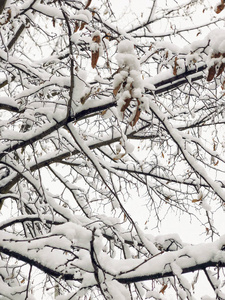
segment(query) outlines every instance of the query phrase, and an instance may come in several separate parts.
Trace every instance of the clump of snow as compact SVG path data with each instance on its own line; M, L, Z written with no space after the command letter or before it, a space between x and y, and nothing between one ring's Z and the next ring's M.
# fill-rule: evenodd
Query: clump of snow
M112 281L108 281L105 283L109 292L110 295L114 297L111 299L120 300L131 300L129 290L125 288L126 287L117 281L115 280Z
M160 235L155 237L155 243L158 247L163 249L167 251L175 251L183 247L183 244L181 239L178 234L168 234L164 235Z
M126 153L132 153L133 152L135 147L133 147L135 146L128 141L125 141L125 147Z
M130 117L130 123L133 127L137 122L140 115L140 111L146 107L147 101L144 106L142 99L144 91L144 87L143 80L140 69L140 62L137 57L135 52L134 43L128 40L124 40L119 43L118 48L118 52L116 56L119 68L117 72L114 77L113 88L113 93L117 100L119 117L123 119L126 109L131 109L132 113Z
M207 198L205 198L203 199L201 204L203 208L207 211L211 211L211 207L208 202Z
M118 45L118 52L116 56L117 61L119 66L122 67L127 66L132 70L138 70L140 69L140 65L138 60L135 54L134 49L134 45L131 41L127 40L122 40Z
M134 54L134 45L131 41L127 40L125 40L121 41L118 45L118 52L121 53Z
M173 43L166 41L158 41L157 43L156 41L155 48L158 49L165 49L170 51L176 54L181 53L181 48Z
M70 40L71 38L71 42L74 42L72 43L77 44L79 41L80 37L80 33L77 32L72 34Z
M79 102L81 98L85 96L85 94L88 94L90 90L86 85L87 73L85 70L81 70L81 68L77 73L75 77L75 84L74 82L75 88L73 94L73 100L75 103Z
M114 76L113 88L115 88L120 85L123 81L123 77L121 73L119 73Z
M92 15L90 11L88 10L86 10L80 9L78 14L72 16L69 18L84 22L85 23L89 23L91 20L92 19Z
M52 230L52 234L62 235L64 236L71 241L75 242L76 244L82 247L84 247L90 243L91 239L91 232L83 227L79 225L75 224L71 222L67 222L67 223L60 225L55 226Z
M214 53L219 53L217 52L225 53L225 29L214 29L208 34L208 38L210 42L210 46L212 49Z

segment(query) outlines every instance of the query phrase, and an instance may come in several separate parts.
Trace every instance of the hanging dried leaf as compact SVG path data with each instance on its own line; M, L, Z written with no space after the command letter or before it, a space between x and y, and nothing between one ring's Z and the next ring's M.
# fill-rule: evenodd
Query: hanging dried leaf
M6 23L8 23L10 21L11 17L11 10L10 8L7 12L7 18Z
M92 56L91 65L93 69L96 67L99 56L99 50L95 51L96 52L92 51Z
M93 0L88 0L86 6L85 5L84 9L87 9L90 5L92 1Z
M203 196L201 192L200 193L199 198L198 199L194 199L193 198L192 203L200 202L203 198Z
M130 123L130 124L132 127L135 126L135 125L139 119L141 111L139 107L138 106L135 114L135 115L133 119Z
M113 92L114 96L116 96L122 84L122 81L118 86L114 88Z
M222 54L219 52L215 53L212 55L212 58L217 58L221 57Z
M201 199L194 199L193 198L192 203L196 203L201 201Z
M85 27L86 23L85 22L81 22L80 30L81 30Z
M92 39L92 41L97 43L100 44L101 39L99 35L94 35Z
M159 293L160 293L164 294L167 287L167 284L165 284L162 288Z
M177 74L178 63L177 62L178 58L176 56L175 59L173 71L173 75L176 76Z
M128 98L124 100L125 103L124 104L121 108L121 112L124 112L128 107L131 101L131 98Z
M214 77L216 72L216 68L215 65L214 65L210 67L208 74L207 81L211 81Z
M225 63L221 63L221 64L217 73L217 77L221 75L224 70L225 66Z
M221 4L216 7L215 12L218 14L223 10L225 6L223 2Z
M91 90L90 92L86 94L81 98L80 102L83 104L84 104L89 97L91 93Z
M74 33L78 31L79 27L79 24L76 20L75 24Z
M101 113L102 117L103 116L107 113L107 108L105 111L104 109Z
M202 194L199 199L194 199L190 202L194 203L202 201Z
M213 165L216 166L217 166L219 162L219 160L217 160L217 162Z

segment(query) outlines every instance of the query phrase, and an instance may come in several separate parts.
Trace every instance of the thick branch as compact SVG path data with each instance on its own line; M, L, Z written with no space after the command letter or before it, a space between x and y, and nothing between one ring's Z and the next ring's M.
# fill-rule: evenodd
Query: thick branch
M146 89L146 94L154 94L159 95L163 93L172 91L173 90L186 83L191 83L198 80L202 79L204 77L202 72L207 68L207 65L203 65L196 69L187 70L184 72L176 76L173 76L167 79L154 84L156 89L157 90L153 91Z
M127 275L117 276L116 279L121 283L125 284L143 281L158 279L168 277L174 276L174 273L171 271L167 271L169 272L160 272L152 274L147 275L131 276ZM188 273L196 271L203 270L210 267L225 267L225 263L223 262L219 262L207 261L207 262L200 264L198 264L185 268L182 269L182 274Z
M134 271L123 273L125 274L115 276L115 279L121 283L125 284L134 283L142 281L152 280L157 279L174 276L174 274L172 270L167 271L163 271L163 268L160 272L158 271L154 272L149 267L149 274L146 272L142 272L141 271L139 275L138 272ZM16 252L0 246L0 252L20 260L31 265L36 267L47 274L54 277L60 278L64 280L75 280L73 274L66 274L63 272L57 271L45 266L39 262L26 256ZM203 270L210 267L225 267L225 263L221 261L215 261L209 260L202 263L195 263L195 260L190 258L189 266L181 268L182 270L182 274L188 273L196 271ZM171 254L170 253L166 253L161 255ZM75 279L78 280L80 279Z
M52 126L43 131L42 131L38 134L33 136L33 137L28 139L24 141L20 141L10 146L3 150L5 151L0 155L0 160L7 154L18 149L25 147L34 143L40 140L55 131L71 122L76 121L80 121L78 120L83 118L83 117L95 112L99 112L106 109L116 106L116 102L111 102L109 103L108 103L97 106L90 107L79 112L74 116L70 116L56 123Z
M15 251L10 250L1 246L0 247L0 253L3 253L11 257L13 257L24 262L36 267L45 273L51 276L59 278L66 280L74 280L74 278L73 274L66 274L62 272L57 271L45 266L39 262L34 260L35 259L30 259L30 258Z
M10 41L7 46L9 50L12 48L12 47L16 42L22 33L25 28L25 26L26 25L22 24L20 26L13 37Z

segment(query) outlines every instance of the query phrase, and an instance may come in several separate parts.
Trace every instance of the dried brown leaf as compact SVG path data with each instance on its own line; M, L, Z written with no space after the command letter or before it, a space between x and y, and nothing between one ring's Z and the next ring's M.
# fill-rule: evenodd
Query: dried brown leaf
M178 63L177 62L178 58L176 56L175 59L173 71L173 75L176 76L177 75L177 71Z
M196 203L201 201L201 199L194 199L193 198L192 203Z
M82 97L80 101L81 101L82 104L84 104L89 97L91 93L91 90L90 92L86 94Z
M125 103L124 104L121 108L121 112L123 112L128 108L131 101L131 98L128 98L124 100Z
M212 54L212 58L219 58L222 54L219 52Z
M124 223L127 219L127 217L125 213L124 214Z
M85 27L86 23L85 22L81 22L80 30L81 30Z
M92 54L91 65L93 69L96 67L99 56L99 50L95 51L96 52L92 51Z
M222 10L223 10L225 6L224 3L220 3L222 4L218 5L215 11L218 15Z
M92 1L93 0L88 0L86 6L85 5L84 9L87 9L90 5Z
M7 16L6 24L7 23L10 21L11 17L11 10L10 8L7 12L8 15Z
M217 160L217 162L213 165L216 166L217 166L219 162L219 160Z
M221 64L217 73L217 77L221 75L224 70L225 66L225 63L221 63Z
M139 119L141 111L139 107L138 106L135 114L135 115L133 119L130 123L131 126L135 126L135 125Z
M167 287L167 284L165 284L162 288L159 293L160 293L164 294Z
M94 35L92 39L92 41L98 43L99 44L101 40L100 36L98 35Z
M79 27L79 24L76 20L75 24L74 33L78 31Z
M103 116L107 113L107 108L105 111L104 109L101 113L102 117Z
M210 67L208 74L207 81L211 81L214 77L216 72L216 68L215 65L214 65Z
M113 92L114 96L116 96L122 84L122 81L118 86L114 88Z

